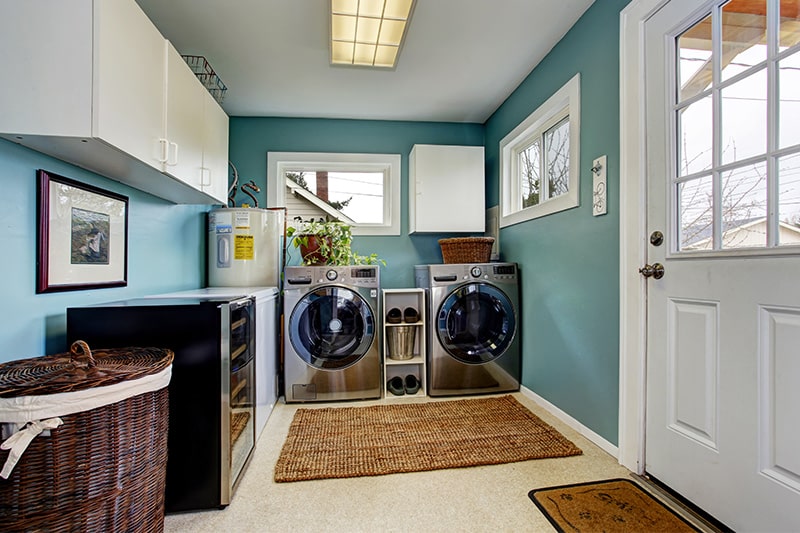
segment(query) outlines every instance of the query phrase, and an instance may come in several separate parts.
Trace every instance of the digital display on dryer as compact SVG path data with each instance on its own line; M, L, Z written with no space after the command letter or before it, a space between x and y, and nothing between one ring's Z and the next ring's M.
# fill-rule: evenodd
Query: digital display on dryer
M351 274L352 278L376 278L376 269L368 268L363 268L361 269L352 269Z

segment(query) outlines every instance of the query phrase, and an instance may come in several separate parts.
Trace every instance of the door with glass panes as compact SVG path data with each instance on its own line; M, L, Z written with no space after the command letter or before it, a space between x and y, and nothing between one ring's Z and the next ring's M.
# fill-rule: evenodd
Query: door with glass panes
M797 0L737 0L725 1L670 0L645 23L646 81L647 228L650 241L643 273L647 280L646 471L737 531L800 531L800 373L800 69L800 31Z

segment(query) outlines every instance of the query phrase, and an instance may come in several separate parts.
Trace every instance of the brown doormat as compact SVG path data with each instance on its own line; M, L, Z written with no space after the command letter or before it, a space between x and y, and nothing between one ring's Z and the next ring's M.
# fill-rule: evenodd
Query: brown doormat
M275 468L275 482L382 475L386 474L505 463L535 459L578 455L583 452L553 428L537 417L511 396L419 403L393 404L359 407L300 409L296 412Z
M559 532L604 532L608 533L627 532L669 533L678 532L695 532L699 531L670 509L644 491L631 481L626 479L614 479L605 481L575 484L531 490L528 494L531 499Z

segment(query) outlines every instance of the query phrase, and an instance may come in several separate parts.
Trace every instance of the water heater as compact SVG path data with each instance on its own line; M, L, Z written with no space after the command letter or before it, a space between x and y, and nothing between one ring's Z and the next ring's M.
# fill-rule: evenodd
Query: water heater
M279 286L281 263L281 254L284 225L284 209L234 208L223 208L209 212L208 244L209 256L209 287Z

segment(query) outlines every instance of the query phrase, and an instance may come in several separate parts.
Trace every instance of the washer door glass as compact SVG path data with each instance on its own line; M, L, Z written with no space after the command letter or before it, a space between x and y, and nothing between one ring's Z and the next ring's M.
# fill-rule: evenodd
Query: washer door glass
M442 347L454 358L464 363L479 364L489 362L503 355L511 343L515 335L516 321L512 302L504 292L495 286L481 283L471 283L460 287L449 294L440 306L437 318L437 334Z
M303 297L293 309L290 319L290 340L295 351L307 364L319 369L342 369L354 364L366 354L372 344L375 331L375 322L373 312L368 304L358 293L344 287L331 286L317 288Z

